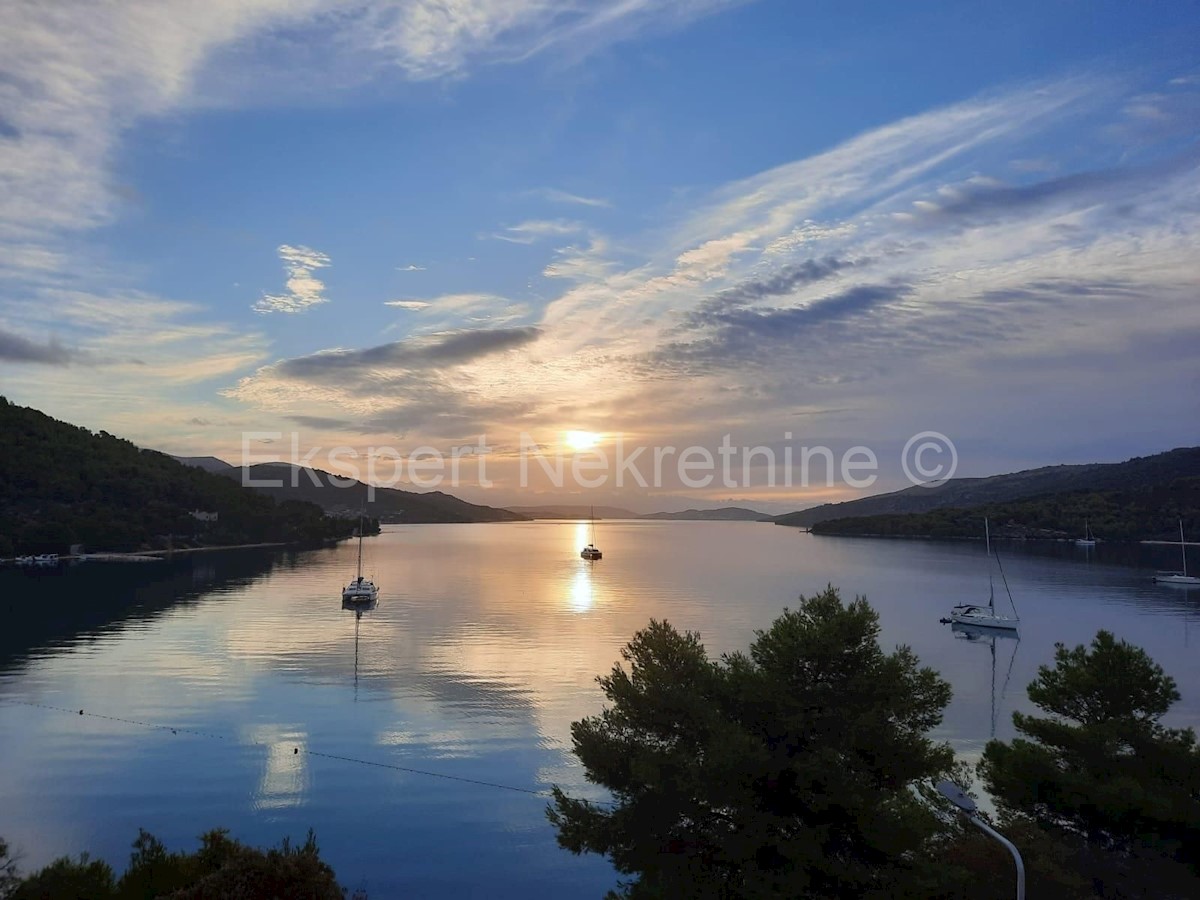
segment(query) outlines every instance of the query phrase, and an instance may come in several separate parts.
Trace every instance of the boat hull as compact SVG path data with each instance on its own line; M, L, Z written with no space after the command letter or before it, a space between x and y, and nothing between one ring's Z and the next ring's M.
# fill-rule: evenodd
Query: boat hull
M985 628L998 629L1006 631L1014 631L1020 627L1020 619L1011 619L1006 616L972 616L965 614L951 612L950 621L957 625L971 625L975 628Z
M1156 583L1200 586L1200 576L1195 576L1172 573L1162 573L1154 575L1152 580Z
M590 551L588 550L584 550L580 552L581 558L588 560L597 560L602 559L602 552L598 550Z
M1087 547L1092 547L1096 545L1096 540L1078 539L1074 542L1076 546Z

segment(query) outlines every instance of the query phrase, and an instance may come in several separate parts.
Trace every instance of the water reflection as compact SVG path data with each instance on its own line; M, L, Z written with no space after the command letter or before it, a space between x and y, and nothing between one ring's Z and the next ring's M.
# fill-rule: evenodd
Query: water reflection
M991 714L990 718L991 722L990 738L995 738L998 712L1003 705L1011 679L1013 668L1020 643L1019 631L1012 629L1002 629L983 627L960 623L953 623L951 630L956 638L975 644L986 645L989 649L991 664L991 689L990 694ZM1003 645L1011 645L1003 681L998 698L996 688L997 666L997 642Z
M572 611L581 613L589 611L592 607L594 602L592 578L593 574L592 568L595 564L594 561L581 561L581 564L572 581L569 604Z
M343 610L351 610L354 614L354 698L356 703L358 698L359 635L360 625L363 613L376 609L378 605L378 597L371 597L366 599L343 599L342 604Z
M9 616L0 634L0 792L5 799L5 836L25 850L30 867L85 848L119 864L139 825L183 846L202 828L225 825L247 840L270 843L313 826L344 884L368 878L374 895L600 896L616 882L606 863L560 852L543 816L544 800L386 768L403 767L538 790L556 782L576 795L598 797L571 755L570 723L598 711L604 702L594 677L610 670L625 642L652 617L701 633L710 655L743 648L801 593L811 595L833 582L847 598L865 594L880 613L884 647L904 643L951 682L955 693L938 735L970 759L990 736L1010 737L1012 709L1030 709L1024 688L1052 657L1054 642L1084 643L1103 627L1147 649L1185 691L1169 725L1200 723L1200 658L1187 645L1200 616L1200 593L1151 583L1142 570L1162 567L1152 553L1123 566L1102 546L1082 556L1074 546L1006 545L1003 565L1022 611L1022 642L976 634L953 638L937 622L952 599L977 595L986 562L983 542L942 543L823 538L756 523L604 522L599 536L607 558L592 565L578 556L590 533L587 521L390 527L363 546L384 587L377 604L360 609L334 602L357 555L353 543L309 553L221 554L136 566L85 566L45 578L0 572L0 602ZM226 738L206 741L1 702L8 698L191 727ZM50 605L16 603L15 584L44 586L53 593ZM373 827L369 846L357 839L365 820Z

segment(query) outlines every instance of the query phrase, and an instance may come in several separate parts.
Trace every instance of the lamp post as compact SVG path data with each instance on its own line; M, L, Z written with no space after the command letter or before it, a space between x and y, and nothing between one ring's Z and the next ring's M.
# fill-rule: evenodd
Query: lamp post
M936 788L941 795L947 799L966 815L967 819L1006 848L1014 859L1017 874L1016 895L1017 900L1025 900L1025 874L1023 861L1017 848L1007 838L991 827L978 816L976 802L960 787L947 779L937 783Z

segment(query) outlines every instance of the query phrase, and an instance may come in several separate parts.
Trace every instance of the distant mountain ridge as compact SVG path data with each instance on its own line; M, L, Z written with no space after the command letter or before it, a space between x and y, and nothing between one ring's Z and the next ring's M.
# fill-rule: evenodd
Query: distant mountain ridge
M951 508L969 508L1028 499L1043 495L1084 491L1112 491L1154 486L1200 474L1200 447L1175 449L1150 456L1133 458L1124 462L1053 466L979 478L958 478L933 487L914 486L903 490L834 504L827 504L775 517L776 524L807 528L825 521L872 516L911 514Z
M345 487L333 482L346 480L322 470L300 467L281 462L256 464L247 470L227 464L214 457L174 457L180 462L220 474L244 484L251 482L277 482L276 487L250 483L249 488L280 500L298 500L316 504L329 514L352 516L362 510L383 522L426 523L454 523L519 521L527 518L503 509L470 503L440 491L421 493L388 488L374 488L373 499L368 499L371 491L368 485L357 481Z
M750 509L738 507L724 507L715 509L689 509L677 512L658 512L640 516L640 518L650 520L683 521L750 521L761 522L774 521L776 517Z
M512 506L506 507L509 511L530 519L588 519L593 513L597 519L635 519L640 518L639 514L623 508L607 506L595 506L568 504L558 505L524 506Z

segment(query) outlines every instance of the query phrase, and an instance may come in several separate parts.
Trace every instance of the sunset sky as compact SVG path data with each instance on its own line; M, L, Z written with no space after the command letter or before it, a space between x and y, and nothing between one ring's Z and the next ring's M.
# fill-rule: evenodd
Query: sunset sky
M898 455L911 435L930 429L954 440L962 476L1062 463L1114 461L1200 441L1200 8L1192 2L831 3L800 0L475 0L14 2L0 10L0 394L63 419L172 453L241 459L244 432L280 432L251 442L257 459L285 455L293 431L301 448L440 449L488 438L491 489L467 482L443 489L482 503L617 502L639 509L732 502L778 511L857 494L848 485L626 488L520 490L514 456L524 434L544 449L586 450L568 431L594 433L597 447L719 445L871 447L880 460L877 490L906 486Z

